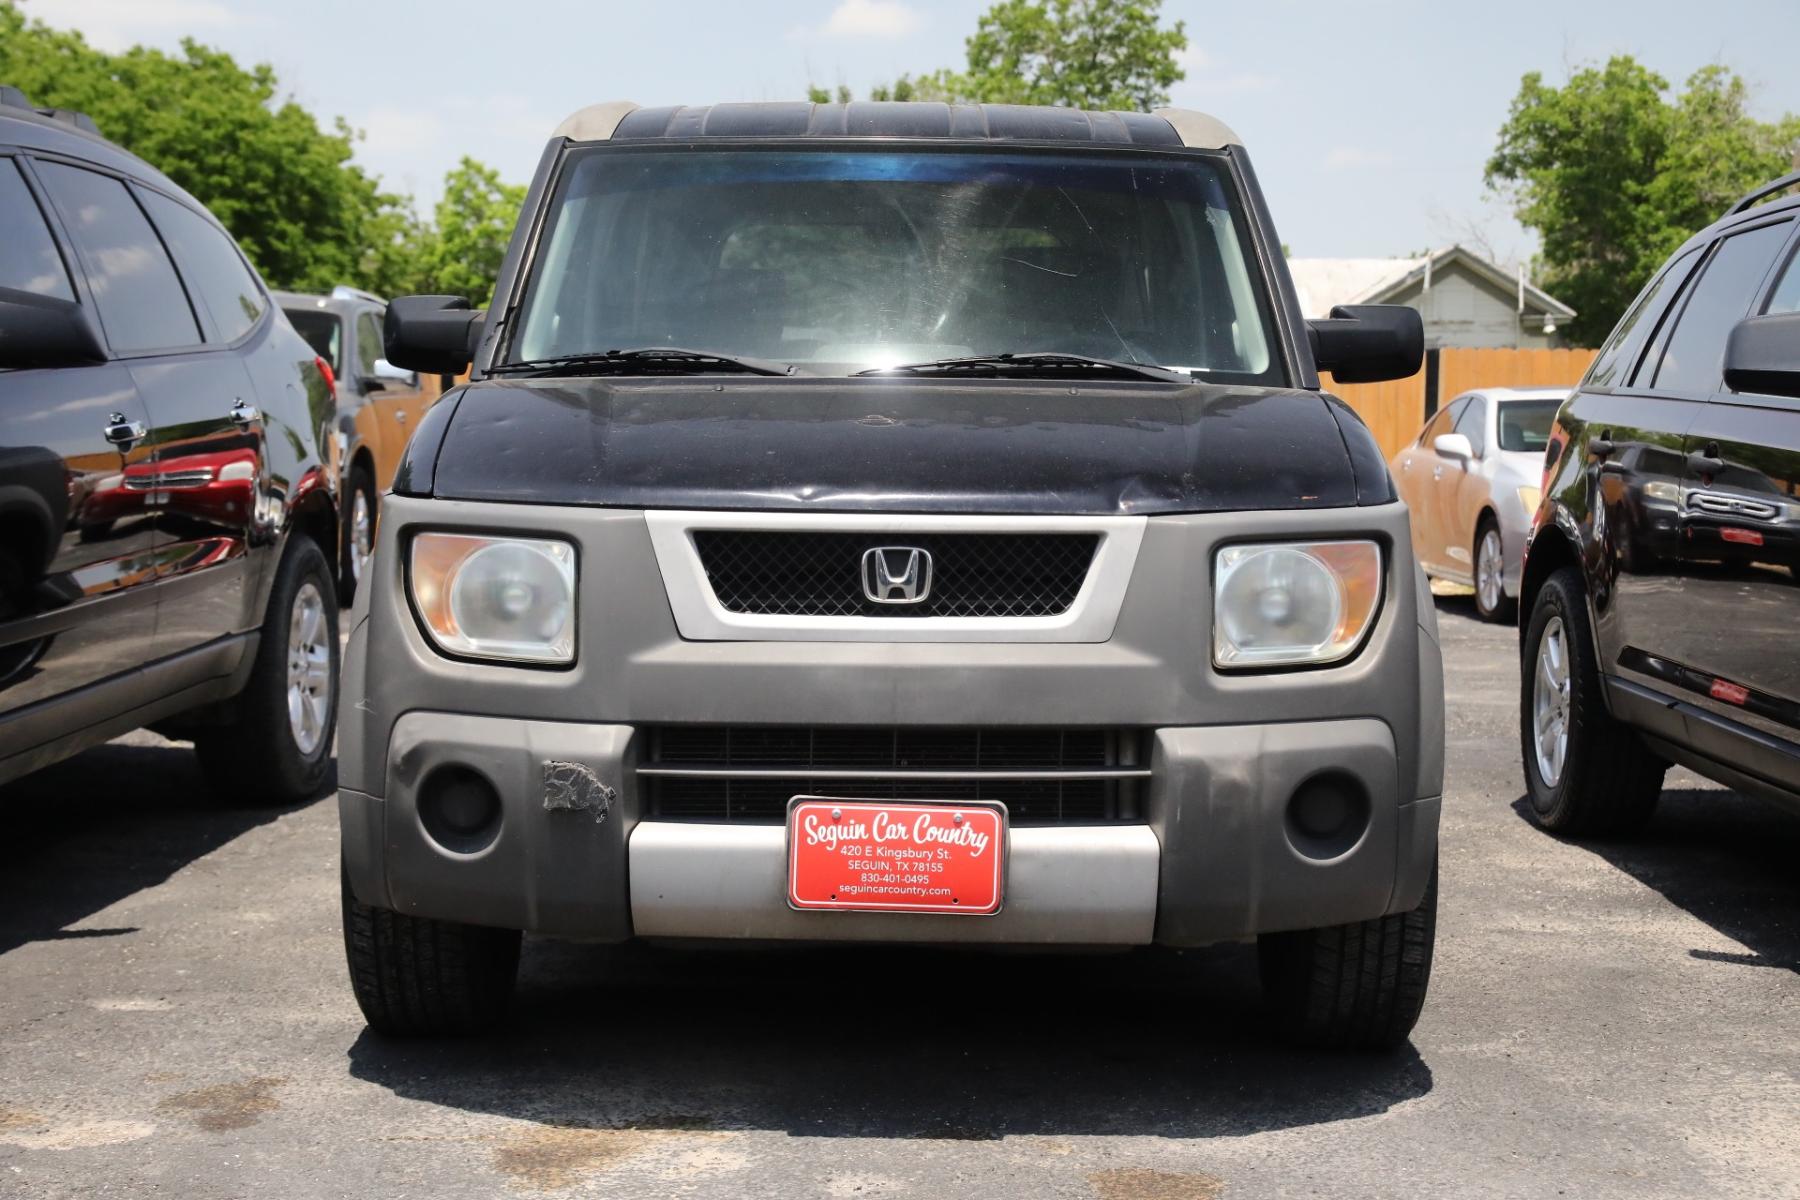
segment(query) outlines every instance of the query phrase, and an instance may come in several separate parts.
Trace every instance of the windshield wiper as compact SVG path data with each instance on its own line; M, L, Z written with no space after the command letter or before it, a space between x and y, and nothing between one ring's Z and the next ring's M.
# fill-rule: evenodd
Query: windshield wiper
M1100 358L1082 354L1059 352L1027 352L988 354L947 358L854 372L860 376L891 374L929 374L986 371L997 373L1012 371L1059 371L1115 374L1159 382L1191 382L1191 377L1183 373L1150 364Z
M791 364L682 348L657 346L568 355L496 364L490 371L494 374L516 374L531 377L590 374L682 373L729 372L781 377L797 374L797 368Z

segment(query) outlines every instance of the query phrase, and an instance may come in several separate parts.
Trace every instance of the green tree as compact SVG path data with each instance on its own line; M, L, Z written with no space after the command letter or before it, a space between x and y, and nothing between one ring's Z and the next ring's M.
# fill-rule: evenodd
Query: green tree
M978 102L1059 105L1094 110L1149 110L1168 103L1168 88L1185 77L1177 56L1189 45L1183 21L1164 29L1160 24L1160 0L1002 0L983 15L974 34L966 41L967 67L964 73L929 76L925 79L957 98Z
M423 236L421 290L467 296L477 308L490 303L499 269L528 189L503 182L495 170L467 156L446 176L444 192L435 209L435 228Z
M1679 245L1752 187L1790 169L1800 148L1800 117L1762 123L1748 114L1745 82L1721 65L1706 66L1689 78L1682 93L1671 97L1669 83L1628 56L1618 56L1603 66L1579 69L1562 88L1546 85L1538 72L1525 75L1484 175L1489 186L1509 191L1517 218L1540 236L1540 282L1578 311L1569 335L1578 344L1597 345L1605 337L1643 283Z
M1092 110L1149 110L1168 103L1170 86L1186 77L1178 56L1189 45L1183 21L1165 29L1160 23L1161 0L1000 0L980 18L976 32L966 40L966 71L941 70L918 75L903 74L892 83L872 87L870 100L924 100L1068 106ZM809 85L808 96L816 104L833 100L829 90ZM850 100L849 90L839 84L836 97L840 103Z
M94 118L103 134L156 166L207 206L225 224L269 281L277 286L319 290L340 282L379 283L367 270L391 270L393 263L375 244L404 225L404 205L351 161L354 133L341 119L325 129L296 102L278 99L275 74L266 63L244 70L228 55L186 39L178 56L138 46L114 56L88 46L79 34L54 30L25 16L15 4L0 0L0 79L24 90L37 104L82 110Z

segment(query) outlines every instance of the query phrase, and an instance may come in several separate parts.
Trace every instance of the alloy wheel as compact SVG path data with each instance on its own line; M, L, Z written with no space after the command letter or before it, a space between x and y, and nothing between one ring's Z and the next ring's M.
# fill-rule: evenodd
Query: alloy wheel
M291 731L300 753L309 757L317 751L325 734L332 696L331 651L323 597L314 582L307 580L297 591L291 608L287 653L287 705Z
M1504 562L1500 536L1497 529L1490 526L1484 531L1478 547L1476 581L1479 603L1484 613L1492 613L1498 609L1503 599L1503 578Z
M1540 779L1552 789L1558 784L1565 765L1568 750L1571 674L1569 658L1570 644L1561 616L1553 616L1544 627L1538 643L1533 688L1533 726L1536 764Z
M373 553L374 522L367 492L359 486L355 492L352 504L351 549L351 566L352 578L359 584L365 577L367 567Z

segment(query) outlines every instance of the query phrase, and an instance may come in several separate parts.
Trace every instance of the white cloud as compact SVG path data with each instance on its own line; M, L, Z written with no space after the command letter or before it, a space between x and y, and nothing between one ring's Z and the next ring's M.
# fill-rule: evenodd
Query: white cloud
M904 36L917 30L923 23L921 15L902 0L843 0L830 14L820 32L828 37L893 37Z
M55 27L78 30L90 44L104 51L117 52L143 41L171 44L181 37L241 24L241 16L222 3L211 0L27 0L25 13Z
M1361 169L1391 166L1395 157L1389 152L1346 145L1333 148L1326 157L1323 164L1325 170Z

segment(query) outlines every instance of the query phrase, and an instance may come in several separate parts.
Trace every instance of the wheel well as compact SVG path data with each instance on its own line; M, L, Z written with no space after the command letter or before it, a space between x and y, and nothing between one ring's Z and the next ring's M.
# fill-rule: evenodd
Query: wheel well
M1547 524L1539 530L1532 542L1522 573L1519 598L1521 638L1528 625L1536 594L1549 576L1562 567L1575 565L1580 561L1566 534L1556 526Z
M330 498L321 491L315 491L303 500L290 516L290 533L301 533L313 539L326 554L328 561L336 561L337 549L337 515Z

